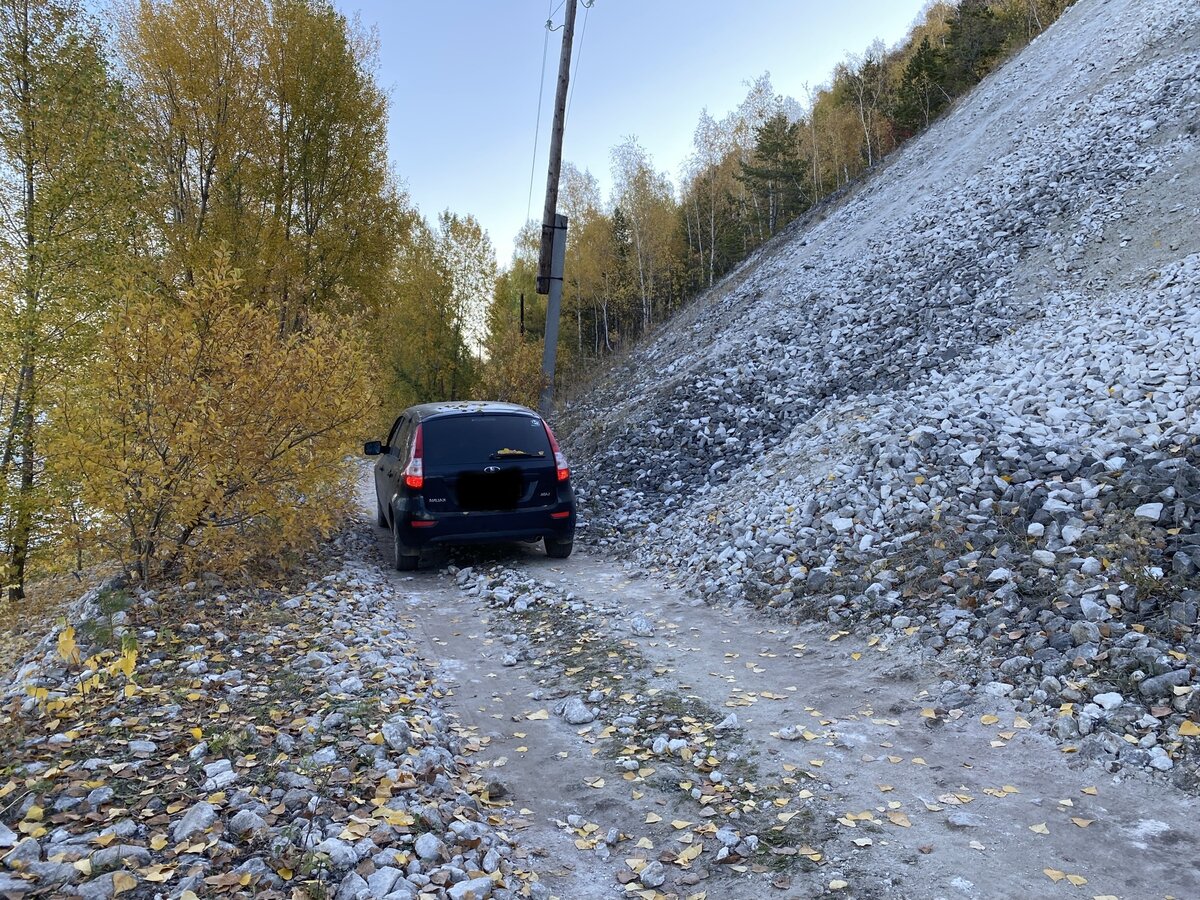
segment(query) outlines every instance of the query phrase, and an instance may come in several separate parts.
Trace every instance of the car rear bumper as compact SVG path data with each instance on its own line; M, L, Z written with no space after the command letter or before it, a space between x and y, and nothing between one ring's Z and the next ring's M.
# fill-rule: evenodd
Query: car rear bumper
M576 517L573 506L560 509L495 513L471 512L421 516L403 512L398 521L401 539L406 546L416 548L439 544L457 544L499 542L545 538L561 541L573 539ZM554 512L561 514L559 518L551 517Z

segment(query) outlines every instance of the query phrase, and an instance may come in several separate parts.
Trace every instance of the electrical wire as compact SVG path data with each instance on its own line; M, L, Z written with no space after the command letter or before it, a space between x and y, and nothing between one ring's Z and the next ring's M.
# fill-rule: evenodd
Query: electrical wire
M542 110L549 34L553 11L549 13L545 26L543 51L537 108L537 116L535 126L535 136L531 160L530 177L525 222L529 221L532 205L532 195L534 183L540 130L540 119ZM548 10L553 1L549 0Z
M566 110L564 114L564 127L569 118L570 111L582 56L582 52L586 35L589 13L596 0L590 0L590 2L582 2L585 9L585 14L575 61L574 72L571 78L570 88Z

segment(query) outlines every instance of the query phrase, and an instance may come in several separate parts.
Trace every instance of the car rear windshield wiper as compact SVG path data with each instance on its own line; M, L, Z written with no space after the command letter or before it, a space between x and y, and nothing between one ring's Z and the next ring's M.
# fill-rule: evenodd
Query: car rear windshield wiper
M519 458L520 459L537 459L544 458L544 453L532 453L520 450L504 449L490 454L489 459L493 460Z

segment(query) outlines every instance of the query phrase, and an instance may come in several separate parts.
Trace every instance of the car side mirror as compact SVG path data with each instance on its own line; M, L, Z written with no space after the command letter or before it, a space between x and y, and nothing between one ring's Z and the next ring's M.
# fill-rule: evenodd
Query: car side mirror
M382 445L380 441L370 441L365 443L363 451L365 455L370 456L380 455L382 452Z

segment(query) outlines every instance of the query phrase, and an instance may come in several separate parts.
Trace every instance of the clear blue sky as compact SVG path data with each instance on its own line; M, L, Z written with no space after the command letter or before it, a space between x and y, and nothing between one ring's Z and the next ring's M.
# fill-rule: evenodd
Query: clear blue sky
M719 119L745 97L747 81L769 70L776 92L804 100L804 83L819 84L848 52L860 52L877 36L890 45L902 38L925 4L923 0L642 0L596 0L590 12L579 5L573 62L580 61L564 139L564 159L595 173L607 195L610 149L634 133L656 162L675 182L703 107ZM511 258L512 241L526 217L546 17L551 5L538 0L336 0L340 8L377 30L380 43L380 81L391 97L389 141L393 166L427 220L445 209L474 214L489 233L503 265ZM561 31L550 35L531 217L540 219Z

